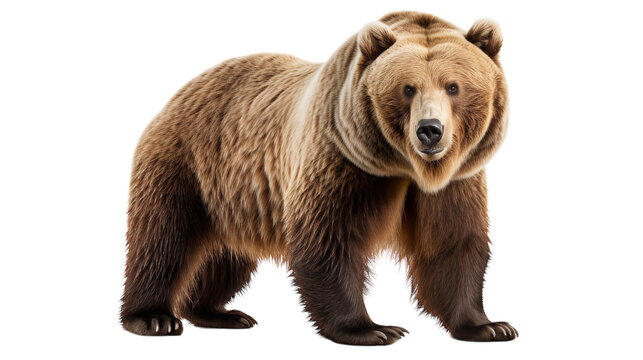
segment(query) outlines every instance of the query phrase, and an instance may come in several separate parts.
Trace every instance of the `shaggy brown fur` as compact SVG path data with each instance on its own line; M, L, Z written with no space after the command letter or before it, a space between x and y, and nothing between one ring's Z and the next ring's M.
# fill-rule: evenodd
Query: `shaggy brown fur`
M362 301L369 259L383 249L389 249L406 261L419 307L438 317L455 338L474 341L511 340L518 333L507 323L491 323L482 308L482 281L489 256L484 166L500 144L506 128L507 89L497 55L503 40L496 25L486 20L475 23L468 34L431 15L399 11L367 26L343 44L325 64L312 64L287 55L263 54L228 60L200 75L182 88L146 129L137 148L132 173L128 225L126 279L121 318L124 328L140 335L179 335L182 331L181 317L203 327L247 328L257 321L240 311L224 309L227 302L247 284L260 259L271 258L287 262L309 316L322 335L334 341L349 344L390 344L405 334L401 327L378 325L371 320ZM445 132L437 146L443 151L429 155L415 132L420 119L439 118Z

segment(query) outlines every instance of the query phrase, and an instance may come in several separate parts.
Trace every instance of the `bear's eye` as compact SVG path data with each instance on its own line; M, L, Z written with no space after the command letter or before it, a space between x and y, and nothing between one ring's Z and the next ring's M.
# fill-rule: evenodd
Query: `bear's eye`
M458 92L458 85L455 83L449 83L446 88L447 92L451 95L456 95Z
M405 95L411 97L415 94L416 90L413 86L407 85L406 87L405 85L404 91Z

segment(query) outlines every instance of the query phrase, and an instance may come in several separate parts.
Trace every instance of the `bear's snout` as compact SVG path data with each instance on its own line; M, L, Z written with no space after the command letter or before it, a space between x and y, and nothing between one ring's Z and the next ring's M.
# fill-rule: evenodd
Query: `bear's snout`
M418 122L416 129L416 134L421 143L429 148L419 150L424 153L432 155L438 153L443 150L440 148L433 148L433 146L437 145L442 138L444 129L444 125L437 119L423 119Z

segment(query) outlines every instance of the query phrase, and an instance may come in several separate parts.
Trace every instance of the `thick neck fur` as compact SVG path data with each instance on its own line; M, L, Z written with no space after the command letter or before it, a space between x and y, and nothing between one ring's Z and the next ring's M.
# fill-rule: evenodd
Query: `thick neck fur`
M364 72L359 63L360 55L356 45L356 34L341 46L322 67L316 85L323 96L318 98L312 106L316 109L321 107L323 115L317 119L321 122L319 126L324 129L328 139L345 158L360 169L370 174L380 176L400 176L406 173L398 164L407 162L399 152L392 148L383 136L373 115L371 105L361 100L368 99L367 90L363 81Z

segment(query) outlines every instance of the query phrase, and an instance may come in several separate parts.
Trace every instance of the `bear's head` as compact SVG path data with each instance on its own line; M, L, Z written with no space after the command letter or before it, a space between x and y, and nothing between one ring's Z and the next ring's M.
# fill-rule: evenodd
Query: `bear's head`
M357 50L351 64L351 71L340 95L340 117L352 119L339 130L352 138L349 153L354 163L373 174L387 176L407 175L424 191L435 192L447 185L451 180L469 177L480 171L495 152L503 139L507 125L507 92L504 75L498 60L498 53L502 44L502 37L496 24L488 20L478 20L467 33L432 15L411 12L391 13L362 29L355 38Z

